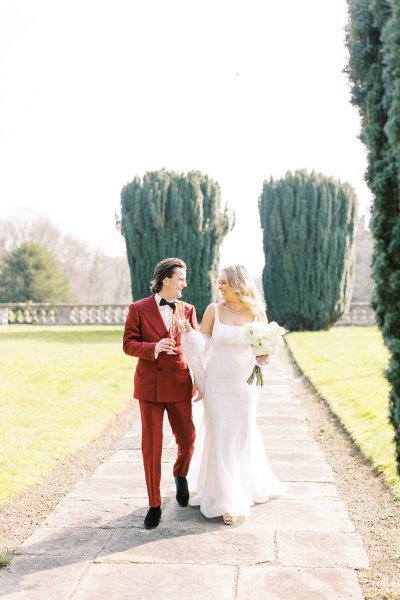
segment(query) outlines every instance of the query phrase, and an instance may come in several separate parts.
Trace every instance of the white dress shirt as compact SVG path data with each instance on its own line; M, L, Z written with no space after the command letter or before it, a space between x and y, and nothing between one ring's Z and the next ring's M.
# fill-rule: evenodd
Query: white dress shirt
M167 330L168 331L170 330L171 320L171 316L173 312L172 308L168 305L166 305L160 306L160 302L162 298L157 292L154 297L163 320Z
M157 292L154 296L157 305L166 328L169 333L171 322L171 316L173 312L173 309L168 305L166 305L160 306L160 302L162 298ZM156 360L159 354L155 351L154 355Z

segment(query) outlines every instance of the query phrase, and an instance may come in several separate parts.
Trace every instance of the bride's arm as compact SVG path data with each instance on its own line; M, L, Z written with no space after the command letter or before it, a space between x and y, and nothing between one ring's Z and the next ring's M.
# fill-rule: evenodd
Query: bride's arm
M214 309L213 305L209 305L206 310L202 318L200 331L193 328L191 324L186 319L185 326L184 324L185 330L182 334L182 345L184 349L186 348L187 353L191 354L194 352L201 354L206 350L209 344L214 324ZM191 347L189 350L188 346Z
M203 316L203 318L201 322L201 326L200 331L205 334L211 337L214 325L215 313L214 307L211 303L207 308Z
M203 316L200 331L193 328L187 320L185 326L185 332L182 332L182 347L185 357L191 369L195 382L202 393L204 392L205 375L205 371L211 349L211 337L214 321L214 310L211 304L206 310Z

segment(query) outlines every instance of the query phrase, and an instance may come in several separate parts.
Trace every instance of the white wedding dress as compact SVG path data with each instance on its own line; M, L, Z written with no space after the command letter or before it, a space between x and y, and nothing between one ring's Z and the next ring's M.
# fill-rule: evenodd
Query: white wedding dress
M183 350L204 395L204 413L201 424L197 423L195 449L188 477L190 488L197 491L190 501L191 506L199 506L202 513L209 518L221 516L227 513L237 516L250 515L252 504L266 502L270 496L281 496L288 488L280 482L270 469L263 443L256 421L256 413L259 387L245 383L254 366L254 357L243 339L244 327L220 323L217 304L215 304L215 321L211 339L196 331L182 335ZM194 409L198 409L199 403L194 403Z

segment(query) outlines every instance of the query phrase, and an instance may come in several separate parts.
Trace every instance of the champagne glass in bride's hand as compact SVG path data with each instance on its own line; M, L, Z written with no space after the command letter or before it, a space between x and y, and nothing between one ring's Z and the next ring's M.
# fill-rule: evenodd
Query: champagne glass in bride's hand
M177 318L178 330L181 334L185 332L185 327L186 317L185 313L184 302L180 301L176 301L176 310L175 314Z

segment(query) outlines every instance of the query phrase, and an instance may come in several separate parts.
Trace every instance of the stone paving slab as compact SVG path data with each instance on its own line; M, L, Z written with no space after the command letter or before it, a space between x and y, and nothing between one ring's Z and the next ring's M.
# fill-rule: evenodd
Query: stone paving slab
M267 429L273 427L283 427L287 428L296 427L306 430L304 422L304 417L300 414L296 415L291 413L287 414L288 415L278 414L261 416L256 419L260 428L262 432L265 425Z
M142 453L140 449L132 450L117 450L110 454L108 460L111 463L130 463L134 462L142 465ZM162 454L162 463L172 463L175 461L177 452L176 449L176 445L172 448L164 448Z
M295 409L301 409L301 404L300 400L295 400L290 396L289 392L281 393L278 391L272 390L267 393L263 392L261 393L259 398L258 407L261 408L265 406L270 402L275 405L278 405L283 408L285 407L287 408L291 407Z
M237 600L252 600L256 599L275 600L363 600L363 596L359 587L354 571L347 569L307 569L284 567L247 567L240 569L238 583Z
M273 531L263 530L263 537L256 533L248 533L240 527L232 528L228 531L226 526L218 525L214 531L203 530L202 526L191 529L189 523L183 528L159 528L150 532L143 529L135 531L134 540L131 530L123 529L116 530L100 555L102 560L117 562L127 561L135 563L170 564L191 564L213 564L232 565L251 564L259 562L274 562L274 538Z
M144 472L143 463L131 462L133 463L121 462L107 462L100 465L93 474L93 479L124 478L137 479L144 480ZM161 471L161 478L166 480L169 483L173 483L172 466L172 461L165 460L165 464L162 464ZM175 447L174 455L176 456L177 451Z
M274 536L273 529L263 528L263 535L260 537L260 524L257 520L241 518L235 526L227 528L220 519L207 519L202 515L197 507L180 507L173 501L169 501L165 507L160 525L157 529L149 531L143 529L133 532L128 529L120 529L114 532L106 543L104 549L99 555L97 560L118 562L125 561L140 563L224 564L229 565L252 564L259 562L273 562L275 557Z
M279 549L278 562L286 566L309 567L348 567L353 569L369 567L368 559L360 538L357 533L331 533L288 531L277 531L277 544Z
M121 497L125 498L130 497L147 497L147 492L144 482L140 479L127 481L123 479L102 479L96 478L92 480L85 480L79 483L73 491L69 495L73 497L91 499L89 498L108 497Z
M305 462L293 462L275 461L271 460L270 463L275 474L279 479L283 479L287 481L304 481L327 482L334 482L334 477L332 469L328 464L320 460L319 462L315 461L309 463Z
M277 388L284 390L289 391L288 383L290 378L287 375L285 368L280 369L276 364L273 369L269 369L269 372L265 378L264 376L264 385L260 388L260 392L263 393L272 389Z
M299 463L303 462L312 463L317 463L325 460L323 454L318 448L314 449L308 449L304 450L300 448L294 448L290 449L286 448L274 448L268 450L268 458L271 465L280 462L294 462Z
M141 449L141 435L140 433L136 433L135 435L126 436L124 437L116 444L115 448L118 449Z
M282 448L280 449L307 450L314 451L319 449L316 441L308 437L303 433L303 435L295 435L289 436L287 430L284 435L278 435L275 433L267 433L262 436L268 455L271 449Z
M55 557L46 555L42 556L17 556L13 559L11 568L4 573L0 573L0 598L11 600L69 600L80 579L91 562L85 560L81 561L73 559L67 560L63 557Z
M336 486L332 483L308 482L284 482L288 484L288 490L284 497L287 500L291 499L306 500L314 500L325 497L331 497L338 498L338 494Z
M267 527L279 531L293 531L342 532L354 532L354 527L348 516L345 506L341 500L327 497L329 498L319 498L315 500L289 500L285 498L270 499L267 503L256 505L253 509L252 516L252 520L259 523L259 527Z
M144 471L142 463L115 463L107 462L109 463L104 463L97 468L93 475L93 478L98 479L117 479L121 478L127 480L144 480Z
M137 449L134 450L130 449L121 449L117 450L109 454L108 462L113 463L115 462L120 463L131 463L133 462L138 463L142 463L142 455L141 450Z
M132 527L142 527L144 518L148 508L148 503L147 498L126 498L114 497L111 499L100 498L84 499L68 496L61 501L57 507L44 522L44 526L53 527L92 527L109 528Z
M85 480L79 483L76 487L69 495L80 498L96 498L100 496L106 497L143 498L147 498L147 491L144 478L139 476L128 478L118 477L108 477L106 478L94 477L90 480ZM161 481L161 490L162 496L168 496L175 487L171 474L172 468L169 472L165 474L165 481ZM131 466L136 466L134 462Z
M62 528L40 527L22 544L18 550L18 554L42 555L72 557L86 560L95 558L110 536L110 531L106 529L100 529L84 527L76 528Z
M297 438L301 437L306 438L307 436L307 431L306 426L292 425L282 426L272 425L262 425L258 428L260 428L261 435L264 443L268 443L268 440L274 437L280 436L285 437L292 436L293 438Z
M126 481L131 480L135 482L139 480L143 483L145 477L142 463L115 463L107 462L99 466L93 474L92 479L122 479ZM161 469L161 484L164 484L169 487L174 486L174 481L172 471L172 466L171 461L165 461Z
M72 600L182 600L186 598L193 600L233 600L236 570L232 567L209 565L184 565L166 564L161 567L157 564L92 564Z
M305 418L303 409L298 405L294 405L290 403L284 404L280 402L266 400L265 403L260 403L257 410L257 418L259 423L262 417L281 416L292 416L303 419Z
M260 411L265 407L266 407L269 402L271 402L282 407L287 406L288 408L292 407L293 409L297 409L301 408L300 401L293 402L293 400L289 397L282 397L277 393L272 393L268 395L262 395L258 403L258 408Z
M123 438L116 444L115 448L116 450L120 449L124 449L128 450L135 449L141 452L141 432L138 431L135 435L131 435ZM169 446L170 441L172 436L164 436L162 448L166 450Z
M281 376L278 381L273 382L272 379L265 384L261 389L261 395L267 395L272 392L276 393L285 394L291 396L290 392L289 387L286 382L286 377L283 370L280 372Z

